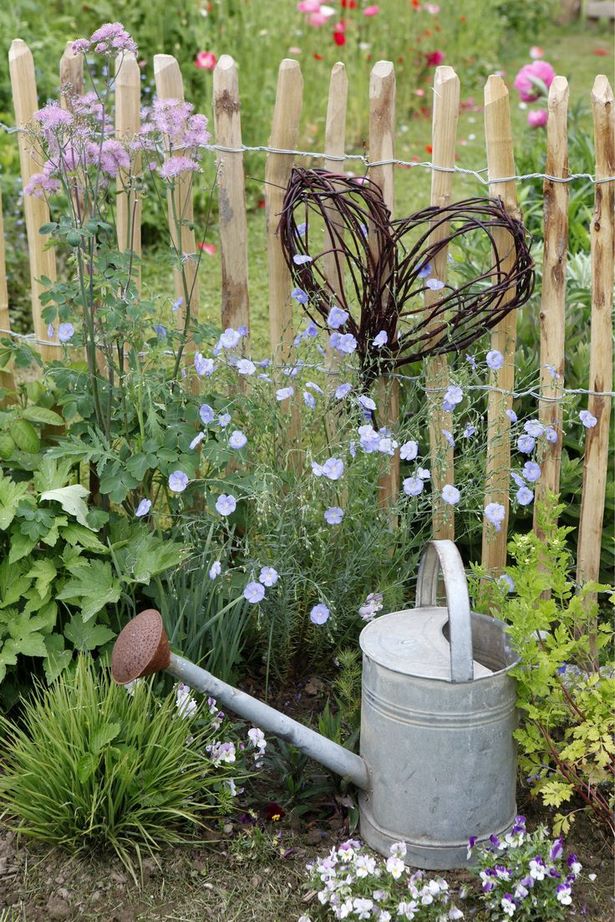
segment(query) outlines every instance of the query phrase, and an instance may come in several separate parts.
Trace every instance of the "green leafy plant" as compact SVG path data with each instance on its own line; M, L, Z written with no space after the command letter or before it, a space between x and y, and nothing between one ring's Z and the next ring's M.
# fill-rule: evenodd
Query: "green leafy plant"
M218 714L198 704L183 692L160 699L154 695L150 682L138 681L128 690L113 683L107 670L98 670L90 657L81 657L72 676L64 676L49 689L39 687L25 704L19 724L0 717L4 737L0 797L0 806L19 833L78 853L97 847L113 849L134 876L144 854L156 852L162 845L184 842L187 828L202 823L205 815L215 816L229 810L233 801L233 784L249 774L234 743L219 741L234 735L227 729L221 732Z
M179 563L182 555L181 545L141 529L123 516L107 522L108 541L102 540L92 522L100 514L85 503L89 493L71 474L71 461L57 461L47 456L42 457L30 480L16 481L0 471L0 697L6 710L13 705L22 687L30 682L34 662L41 661L47 681L52 682L73 662L75 652L103 651L112 639L126 614L134 614L138 595L154 576Z
M522 713L521 725L515 734L519 745L520 770L534 793L547 806L556 807L554 831L566 833L577 809L586 808L602 824L612 830L612 775L615 764L613 697L615 690L615 670L606 661L613 637L610 621L600 615L596 594L605 592L608 587L591 582L578 589L573 577L573 559L566 542L570 529L554 523L562 509L553 498L539 511L538 523L544 538L532 533L514 536L508 546L512 564L497 582L487 581L479 567L474 570L474 592L478 610L490 612L507 623L511 641L520 656L520 664L510 672L517 679L518 705Z
M190 660L205 667L224 681L235 682L242 657L250 615L249 604L241 593L246 579L241 571L232 568L232 542L228 541L221 546L215 540L215 526L211 524L203 542L195 541L195 536L189 532L184 536L187 547L197 543L198 551L187 555L179 567L173 568L157 578L151 588L151 594L162 615L171 644Z

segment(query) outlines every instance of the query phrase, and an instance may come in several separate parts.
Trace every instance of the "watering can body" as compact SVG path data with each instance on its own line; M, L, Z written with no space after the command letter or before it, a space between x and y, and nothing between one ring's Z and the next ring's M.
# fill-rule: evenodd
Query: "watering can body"
M512 826L516 812L515 794L516 760L513 736L516 721L514 680L507 673L518 661L507 642L504 625L494 619L471 612L461 556L452 541L432 541L428 545L419 569L416 609L383 615L366 626L359 638L363 652L362 703L360 757L265 704L223 682L183 658L170 653L158 612L144 612L128 624L116 642L112 662L113 675L120 683L163 667L186 684L216 697L218 703L288 741L335 772L350 779L358 786L362 837L372 848L387 856L393 842L406 842L406 862L419 868L448 869L467 865L467 838L475 835L480 843L494 833L502 835ZM436 605L439 576L443 575L447 606ZM134 655L147 623L149 648ZM155 665L136 672L149 657ZM161 635L159 649L155 650L157 632Z

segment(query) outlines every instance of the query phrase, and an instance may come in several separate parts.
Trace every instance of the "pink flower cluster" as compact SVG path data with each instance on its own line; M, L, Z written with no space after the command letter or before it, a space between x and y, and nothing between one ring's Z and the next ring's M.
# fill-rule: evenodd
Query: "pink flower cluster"
M176 99L160 99L156 98L151 107L142 110L142 116L141 139L143 148L149 149L151 144L155 144L158 136L163 135L173 150L190 148L194 149L206 146L210 138L210 134L207 130L207 118L200 114L193 114L194 108L192 104Z
M547 96L548 90L555 77L555 70L549 63L536 57L544 52L536 46L530 49L530 54L534 59L531 63L523 66L516 75L513 86L517 89L522 103L530 103ZM544 127L548 122L548 112L544 107L528 112L528 123L531 128Z
M138 136L121 140L113 137L111 119L104 120L104 108L94 92L81 96L70 97L72 112L56 103L49 103L35 114L34 119L40 126L41 133L40 144L45 158L41 171L33 175L25 188L25 194L41 198L59 192L64 178L71 188L84 191L88 185L87 176L91 169L99 172L102 188L122 174L130 175L133 156L146 151L150 159L149 168L170 183L185 173L195 172L199 169L198 151L208 143L210 137L205 116L193 113L193 105L180 100L154 100L152 106L142 113L142 126Z
M72 43L72 51L77 54L85 54L90 51L105 55L129 52L136 54L137 50L136 43L120 22L105 24L93 33L89 39L80 39Z
M314 27L320 27L326 25L333 16L337 15L334 7L318 0L300 0L297 4L297 10L305 15L308 23ZM338 46L343 46L346 42L347 20L343 18L345 12L342 12L342 17L334 25L332 35L334 43ZM370 4L362 7L361 12L364 17L370 18L376 16L380 13L380 6L376 4ZM342 11L359 9L359 3L355 0L341 0Z

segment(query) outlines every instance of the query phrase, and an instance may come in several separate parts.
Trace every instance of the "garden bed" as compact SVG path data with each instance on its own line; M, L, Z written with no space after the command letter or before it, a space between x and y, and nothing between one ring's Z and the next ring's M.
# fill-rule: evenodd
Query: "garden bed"
M338 818L331 823L307 820L299 830L293 829L288 817L277 823L262 821L251 827L234 820L218 839L215 833L187 848L162 851L157 862L145 859L142 889L135 886L118 860L94 856L79 860L57 850L49 851L41 846L16 842L12 834L0 829L0 910L11 907L3 922L92 919L97 918L106 922L144 922L148 920L195 920L211 922L295 922L311 905L305 883L305 863L325 853L348 834ZM586 874L597 874L594 882L584 877L579 881L575 908L569 918L608 922L614 917L611 878L612 861L607 843L583 817L569 836L568 844L577 854ZM469 874L461 872L446 875L450 881L467 882ZM520 803L534 825L540 816L530 814L531 805Z

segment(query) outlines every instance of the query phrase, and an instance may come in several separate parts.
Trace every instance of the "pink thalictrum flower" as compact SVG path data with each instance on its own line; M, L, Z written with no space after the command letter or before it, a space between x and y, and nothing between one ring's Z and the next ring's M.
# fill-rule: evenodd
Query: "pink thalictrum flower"
M197 53L194 63L196 68L212 71L215 69L217 62L217 57L214 52L202 50Z
M527 119L528 125L532 128L537 128L546 126L548 119L548 111L541 108L533 111L529 111Z
M536 60L520 69L515 78L514 82L514 86L519 93L520 97L523 102L532 102L539 98L542 88L548 89L553 81L555 74L554 68L548 62L541 60Z

